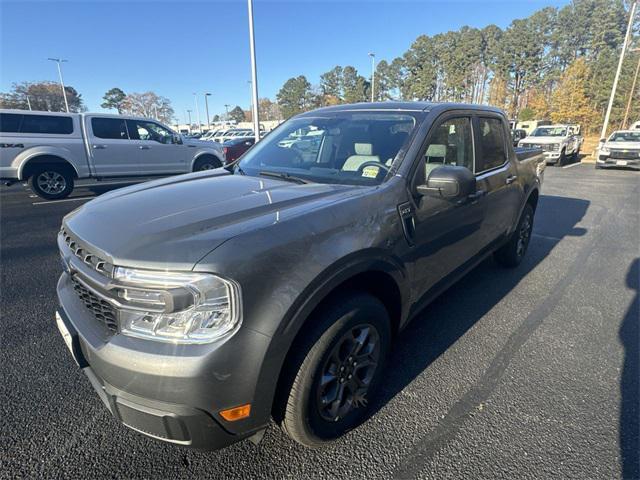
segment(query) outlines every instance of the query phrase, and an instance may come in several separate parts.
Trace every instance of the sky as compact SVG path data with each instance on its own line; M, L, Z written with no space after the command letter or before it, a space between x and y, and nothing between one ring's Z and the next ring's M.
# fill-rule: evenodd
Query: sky
M127 92L153 91L170 99L178 117L184 122L187 109L196 110L193 92L197 92L201 118L205 123L204 92L209 92L209 115L225 112L224 104L239 105L247 109L250 103L250 68L247 0L172 1L168 0L127 1L77 0L71 2L23 0L17 2L0 0L0 91L8 91L13 82L49 80L57 81L56 65L48 57L69 59L63 66L64 83L78 89L90 111L101 111L102 96L109 88L118 87ZM372 72L369 51L389 61L405 52L420 34L434 35L467 25L480 28L490 24L506 27L516 18L523 18L546 6L562 7L570 0L443 0L383 1L292 0L284 1L254 0L254 13L259 96L273 98L287 78L303 74L313 84L318 84L320 74L338 65L352 65L368 78Z

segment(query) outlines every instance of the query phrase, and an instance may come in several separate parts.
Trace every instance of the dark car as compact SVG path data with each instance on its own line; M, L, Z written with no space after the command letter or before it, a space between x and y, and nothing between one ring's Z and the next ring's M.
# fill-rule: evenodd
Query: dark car
M526 130L520 129L514 129L516 130L512 130L512 135L513 147L517 147L520 141L521 140L527 137L527 133Z
M225 155L226 162L229 163L236 160L250 148L254 145L255 141L255 137L243 137L239 138L233 139L223 142L223 151Z
M108 192L66 215L58 239L64 270L56 287L60 304L55 319L73 356L112 415L128 427L156 439L197 448L220 448L247 437L258 440L273 418L291 438L309 447L323 444L358 426L367 416L367 405L385 379L384 366L392 342L424 306L490 255L507 268L519 265L528 247L545 165L541 150L514 151L505 114L496 108L476 105L384 102L328 107L292 117L249 150L240 161L222 168L150 182Z

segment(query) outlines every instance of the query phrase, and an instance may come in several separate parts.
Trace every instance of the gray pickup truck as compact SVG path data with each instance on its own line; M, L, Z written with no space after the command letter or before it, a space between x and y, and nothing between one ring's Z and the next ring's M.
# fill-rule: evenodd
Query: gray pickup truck
M513 150L506 116L498 109L478 105L387 102L336 106L304 113L285 122L236 162L223 168L155 181L113 191L83 205L65 217L57 240L64 270L58 282L57 325L75 359L114 418L131 428L156 439L197 448L220 448L247 437L258 442L272 417L292 439L311 447L333 440L366 419L367 403L384 380L384 365L393 339L423 307L489 255L505 266L517 267L527 250L542 182L544 159L541 149Z

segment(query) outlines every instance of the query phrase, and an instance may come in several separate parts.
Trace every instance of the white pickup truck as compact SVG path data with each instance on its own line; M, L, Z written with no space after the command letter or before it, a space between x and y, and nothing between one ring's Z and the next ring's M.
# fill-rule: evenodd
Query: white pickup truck
M143 118L104 114L77 114L23 111L19 110L0 110L0 178L7 184L19 181L28 181L34 193L45 199L62 199L73 191L75 179L95 178L99 180L107 178L164 176L221 167L225 159L222 148L219 144L188 139L155 120Z
M580 151L583 141L583 137L579 135L580 125L547 125L545 126L537 127L529 136L521 140L518 145L525 148L538 148L543 149L546 163L562 166L568 157L576 159Z

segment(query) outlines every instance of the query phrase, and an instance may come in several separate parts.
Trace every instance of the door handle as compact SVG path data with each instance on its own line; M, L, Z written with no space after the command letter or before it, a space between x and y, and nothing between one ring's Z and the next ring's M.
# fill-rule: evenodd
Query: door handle
M147 150L151 148L148 146L139 146L139 149L142 150Z
M106 149L107 146L106 145L102 145L94 144L93 147L93 149Z
M509 175L505 180L506 184L508 185L514 182L517 178L517 176L515 175Z

